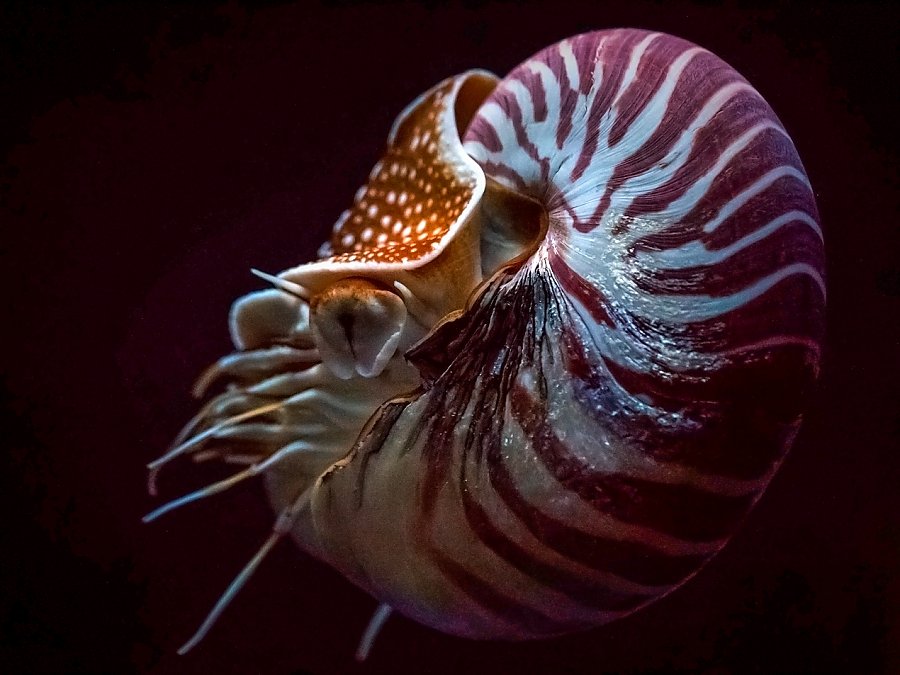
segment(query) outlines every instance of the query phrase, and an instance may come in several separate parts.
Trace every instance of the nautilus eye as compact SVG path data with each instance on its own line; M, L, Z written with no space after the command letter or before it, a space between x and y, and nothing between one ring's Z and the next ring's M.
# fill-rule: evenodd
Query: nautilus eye
M406 323L407 311L402 298L392 290L382 288L364 279L351 278L335 283L314 298L311 305L311 326L314 339L324 362L338 378L347 379L357 374L366 377L378 376L396 352Z
M681 585L722 547L772 478L799 427L804 397L817 378L825 299L822 235L812 191L794 146L775 114L748 82L716 56L684 39L622 28L578 35L545 49L501 79L475 70L441 82L406 107L390 132L386 150L315 260L265 278L273 287L237 300L229 321L236 350L203 373L196 392L225 383L151 469L187 455L244 464L237 474L163 506L149 518L261 474L278 517L269 538L186 647L200 639L268 549L285 534L381 602L372 630L393 610L445 632L474 638L525 639L582 630L627 615Z

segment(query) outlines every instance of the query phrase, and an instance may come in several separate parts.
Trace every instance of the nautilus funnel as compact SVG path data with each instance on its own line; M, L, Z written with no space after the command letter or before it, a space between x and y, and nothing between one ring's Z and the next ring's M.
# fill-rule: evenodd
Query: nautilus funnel
M162 507L151 517L259 474L279 516L270 538L192 641L200 638L267 549L284 535L343 573L388 608L443 631L472 638L520 640L583 630L628 614L678 587L724 545L772 478L799 428L804 401L818 374L825 296L822 236L813 194L795 147L774 112L748 82L713 53L666 34L618 28L579 35L542 50L501 80L480 70L447 79L410 104L396 121L383 156L315 260L266 278L274 287L237 300L230 319L236 350L201 377L200 389L227 382L152 469L183 455L244 463L237 475Z

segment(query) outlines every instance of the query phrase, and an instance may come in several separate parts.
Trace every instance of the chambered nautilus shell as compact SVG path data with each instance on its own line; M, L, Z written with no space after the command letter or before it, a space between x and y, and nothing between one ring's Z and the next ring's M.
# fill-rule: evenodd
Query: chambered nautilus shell
M273 532L186 648L198 641L271 546L285 534L383 603L372 628L392 609L438 630L473 638L522 640L584 629L627 615L679 586L721 548L770 481L799 427L802 401L817 376L824 314L823 245L813 193L793 144L772 110L747 81L715 55L680 38L622 28L583 34L544 49L500 80L485 71L470 71L443 81L410 104L395 121L383 155L315 260L266 278L274 287L239 298L231 309L230 328L236 351L212 366L199 380L198 394L223 380L228 386L206 405L151 471L176 457L213 458L245 465L237 474L159 508L149 518L261 474L277 516Z

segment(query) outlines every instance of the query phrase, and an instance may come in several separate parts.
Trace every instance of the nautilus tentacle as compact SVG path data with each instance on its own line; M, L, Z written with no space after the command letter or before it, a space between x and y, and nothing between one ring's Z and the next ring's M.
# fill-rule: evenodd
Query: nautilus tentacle
M391 131L387 153L341 218L319 260L270 278L276 288L240 299L232 312L232 334L240 352L220 361L201 379L202 389L221 377L235 383L205 408L168 457L201 452L254 458L245 474L264 473L272 504L290 512L290 534L301 547L334 566L381 602L377 625L392 608L426 625L467 637L521 639L586 629L632 612L683 583L722 547L765 488L797 432L804 396L817 377L824 306L822 234L810 185L791 140L770 107L740 75L710 52L672 36L635 30L608 30L577 36L543 50L500 81L477 70L439 84L408 107Z

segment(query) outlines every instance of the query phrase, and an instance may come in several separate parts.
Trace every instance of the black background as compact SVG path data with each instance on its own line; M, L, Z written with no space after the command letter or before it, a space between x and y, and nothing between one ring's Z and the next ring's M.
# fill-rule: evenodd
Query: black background
M56 4L4 3L0 20L3 175L2 254L3 515L8 518L1 555L0 670L7 672L309 673L900 672L900 540L898 376L897 19L886 4L762 5L632 2L604 3L327 4L289 5ZM367 665L355 667L351 654L375 604L332 571L281 544L201 646L184 658L173 654L263 538L272 520L258 485L245 485L145 527L138 519L156 503L144 494L145 464L163 449L196 407L187 392L196 373L229 348L224 319L231 299L261 285L247 273L250 265L274 272L308 259L377 159L393 118L408 101L444 77L478 65L502 74L543 46L583 30L632 25L679 34L716 52L743 73L772 104L796 142L816 192L828 242L829 330L823 379L797 443L765 497L726 550L688 585L635 616L582 635L528 644L478 643L444 636L398 617L388 622ZM164 474L161 490L169 498L212 477L201 469Z

